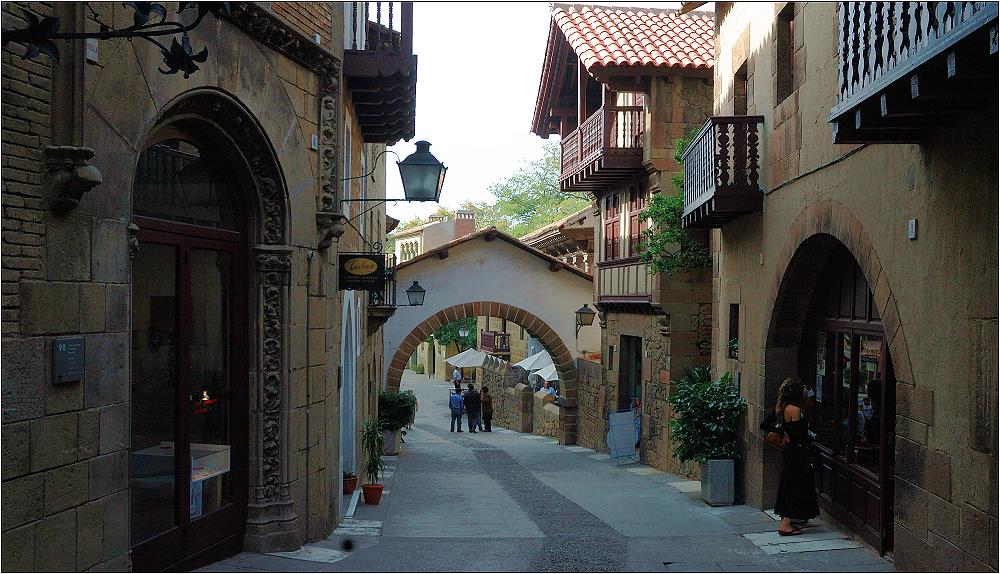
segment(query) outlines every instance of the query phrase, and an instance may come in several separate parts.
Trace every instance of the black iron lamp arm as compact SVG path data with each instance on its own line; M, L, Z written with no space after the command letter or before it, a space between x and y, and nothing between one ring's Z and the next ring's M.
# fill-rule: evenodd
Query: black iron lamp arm
M358 199L351 198L349 199L341 199L340 203L351 202L375 203L348 220L350 222L362 216L372 210L389 201L406 201L406 198L356 198ZM388 153L395 155L398 159L402 160L396 151L385 149L374 157L372 169L367 173L362 175L341 179L340 182L364 178L373 175L377 168L377 163L379 159Z

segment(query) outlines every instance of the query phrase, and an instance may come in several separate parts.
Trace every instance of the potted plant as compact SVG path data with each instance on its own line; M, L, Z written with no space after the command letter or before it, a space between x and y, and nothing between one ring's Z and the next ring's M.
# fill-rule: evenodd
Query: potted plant
M390 455L398 455L400 446L401 435L407 434L402 429L413 420L415 413L416 398L411 391L398 392L385 390L379 393L379 414L382 421L386 447L385 454Z
M351 495L356 490L358 479L357 475L352 472L348 471L343 471L343 495Z
M670 425L671 436L677 443L673 453L681 462L694 461L701 465L702 499L713 506L734 504L735 459L739 458L738 435L740 420L746 409L746 402L732 382L731 374L727 373L717 380L713 380L709 367L701 366L686 371L683 378L673 382L674 391L668 398L675 416Z
M365 457L364 472L368 483L361 485L366 504L378 505L382 494L383 486L379 481L380 477L386 466L382 458L385 446L381 419L367 419L362 423L361 434L362 449Z

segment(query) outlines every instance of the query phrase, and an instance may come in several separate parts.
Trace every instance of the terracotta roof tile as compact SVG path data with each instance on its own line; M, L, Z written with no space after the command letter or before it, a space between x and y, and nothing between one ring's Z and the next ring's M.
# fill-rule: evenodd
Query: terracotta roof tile
M714 65L714 19L711 14L701 13L681 14L675 10L636 7L632 8L584 5L553 4L552 18L584 65L593 73L593 67L630 66L699 69L711 69Z

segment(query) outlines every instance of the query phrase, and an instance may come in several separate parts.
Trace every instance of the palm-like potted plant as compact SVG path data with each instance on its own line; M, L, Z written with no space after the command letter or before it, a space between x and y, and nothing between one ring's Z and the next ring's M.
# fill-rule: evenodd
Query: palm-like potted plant
M384 486L379 482L382 472L387 468L383 460L385 444L382 428L382 421L378 419L367 419L362 423L361 434L362 448L365 456L364 471L367 483L362 485L363 494L366 504L378 505Z
M343 473L343 495L351 495L356 489L358 481L358 478L356 474L350 471L345 470Z
M668 399L676 417L670 422L670 433L677 444L673 455L683 462L694 461L701 465L702 498L712 506L733 504L735 496L735 460L739 458L738 435L740 420L746 409L746 402L733 383L729 372L715 381L708 366L685 370L685 377L673 382L674 391Z
M386 446L385 455L398 455L400 446L400 436L407 434L402 429L414 419L416 399L412 391L386 391L379 392L379 415L382 422Z

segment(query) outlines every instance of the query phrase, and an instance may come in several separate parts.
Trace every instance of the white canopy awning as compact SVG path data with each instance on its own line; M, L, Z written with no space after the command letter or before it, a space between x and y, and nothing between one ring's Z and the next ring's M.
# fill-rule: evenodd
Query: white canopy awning
M538 376L544 380L549 381L558 381L559 379L556 369L554 365L550 365L532 374Z
M541 351L513 365L523 368L528 371L538 370L554 364L553 363L551 357L546 351Z
M475 349L468 349L444 360L448 363L455 367L463 368L482 367L489 356L484 353Z

